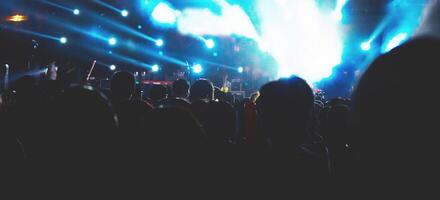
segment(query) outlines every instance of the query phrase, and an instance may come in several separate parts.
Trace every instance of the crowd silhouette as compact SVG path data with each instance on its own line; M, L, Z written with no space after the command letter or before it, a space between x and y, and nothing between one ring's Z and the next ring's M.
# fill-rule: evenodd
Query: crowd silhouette
M233 194L240 193L245 198L282 195L293 197L303 194L309 197L316 195L329 196L334 192L354 199L382 194L394 197L422 190L432 191L428 183L436 180L438 119L437 72L440 40L429 37L420 37L412 40L375 60L360 79L352 99L334 99L326 101L316 96L305 80L295 76L270 82L249 98L240 101L215 88L209 80L201 79L190 85L188 81L181 79L175 81L171 88L157 85L152 88L148 99L137 99L135 77L128 72L116 72L111 79L111 91L107 92L85 85L71 85L67 87L58 81L25 76L15 81L0 97L0 153L8 190L17 199L38 198L112 198L147 197L154 194L164 197L215 197L234 198Z

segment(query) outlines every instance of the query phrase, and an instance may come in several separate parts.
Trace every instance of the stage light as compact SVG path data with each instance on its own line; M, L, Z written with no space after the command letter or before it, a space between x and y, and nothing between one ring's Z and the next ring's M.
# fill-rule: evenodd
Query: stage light
M6 64L3 66L7 69L9 69L10 66L8 65L10 64Z
M206 41L205 39L205 44L207 48L211 49L215 47L215 43L213 39L207 39Z
M335 68L342 62L344 45L343 29L332 17L332 12L323 11L320 6L320 1L288 0L257 0L256 3L258 15L260 19L258 24L259 30L256 40L261 50L270 54L277 63L278 77L288 77L296 75L304 79L309 83L316 83L331 76Z
M79 15L80 14L80 10L78 9L74 9L73 12L74 15Z
M364 51L369 51L371 48L371 42L369 41L365 42L364 41L361 45L361 49Z
M154 72L158 72L160 68L158 68L160 67L156 64L152 66L152 71Z
M121 14L123 17L127 17L129 14L130 13L126 10L122 10L121 13Z
M161 47L164 45L164 41L161 39L157 39L155 42L156 46Z
M185 35L217 35L221 36L236 35L247 37L251 39L258 39L258 34L254 25L250 17L246 13L243 8L235 4L231 4L225 0L216 0L214 1L221 10L217 13L209 9L205 9L187 8L182 10L181 14L175 15L179 18L177 24L179 32ZM259 10L259 6L256 9L257 12ZM262 0L253 0L257 2ZM269 1L274 2L274 0L266 0Z
M343 14L340 12L335 11L334 13L333 11L333 18L338 21L341 21L343 18Z
M239 73L243 73L244 69L243 67L238 67L238 71Z
M195 74L199 74L200 73L203 71L202 65L198 64L195 64L193 67L193 71Z
M145 0L145 5L148 5L149 4L149 0Z
M111 71L115 71L116 69L116 65L110 65L109 67Z
M406 33L400 33L394 37L390 40L386 46L386 47L383 52L384 53L390 51L395 48L401 44L408 38L408 34Z
M108 40L109 45L113 46L117 44L117 39L113 37Z
M139 30L143 28L141 27L143 26L139 25L137 27Z
M6 21L13 22L20 22L27 21L28 19L28 17L24 15L18 14L14 15L13 15L6 18Z
M348 2L348 0L337 0L336 7L333 13L333 17L338 21L342 21L343 17L344 17L343 14L343 9Z
M155 21L162 24L167 24L171 25L176 23L177 20L176 11L169 5L166 3L162 2L158 4L157 4L155 8L153 9L152 16Z
M67 38L65 37L61 37L59 40L61 44L66 44L67 42Z

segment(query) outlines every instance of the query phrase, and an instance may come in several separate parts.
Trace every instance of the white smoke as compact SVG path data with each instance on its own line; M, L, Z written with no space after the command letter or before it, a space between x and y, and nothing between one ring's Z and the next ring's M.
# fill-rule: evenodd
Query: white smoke
M416 35L418 36L423 35L430 35L440 37L440 1L438 0L431 0L427 5L423 14L423 19L421 24L417 31Z
M201 35L217 35L221 36L236 35L247 37L255 40L263 50L271 54L277 61L279 65L279 77L289 76L294 74L302 77L311 83L319 81L323 78L329 77L332 73L332 69L341 62L343 47L343 43L340 32L339 21L332 17L334 13L330 12L325 13L321 11L313 0L257 0L257 10L261 23L261 30L259 35L255 27L246 12L239 5L232 5L224 0L215 0L221 8L221 15L217 15L207 9L186 9L182 11L178 18L177 23L178 30L183 34L200 36Z

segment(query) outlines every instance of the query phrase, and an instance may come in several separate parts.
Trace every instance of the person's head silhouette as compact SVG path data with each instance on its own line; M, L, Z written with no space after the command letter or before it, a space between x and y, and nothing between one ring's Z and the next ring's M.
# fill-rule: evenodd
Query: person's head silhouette
M438 88L438 66L440 62L438 54L440 50L440 41L432 38L420 38L409 42L376 59L367 70L360 81L354 94L353 113L355 140L355 147L360 153L361 166L364 177L363 182L370 183L379 180L381 184L395 187L404 185L412 187L421 182L409 180L416 177L423 178L423 182L430 183L427 179L438 170L430 168L437 162L438 151L432 148L437 145L438 117L439 109L429 102L439 102L439 95L432 95Z
M214 96L214 88L213 84L209 81L205 79L199 79L191 86L190 93L190 97L189 97L191 102L194 102L198 100L204 100L208 101L213 100Z
M295 76L269 83L263 86L260 91L260 96L257 101L257 107L259 115L262 120L265 132L269 133L269 137L273 147L283 147L294 146L302 143L307 136L306 130L309 122L310 115L313 105L313 93L307 82L300 78Z
M189 93L190 85L187 80L183 79L179 79L179 80L174 81L172 87L173 92L173 96L177 98L183 98L185 99L189 97Z
M136 82L135 83L135 78L132 73L122 71L121 72L117 72L112 76L111 83L112 100L115 102L119 102L131 99L135 92Z

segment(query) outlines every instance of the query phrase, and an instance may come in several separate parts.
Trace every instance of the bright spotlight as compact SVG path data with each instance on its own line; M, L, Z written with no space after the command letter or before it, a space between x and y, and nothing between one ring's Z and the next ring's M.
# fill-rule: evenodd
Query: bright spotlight
M127 17L129 14L130 13L126 10L122 10L121 13L121 14L123 17Z
M61 37L59 41L60 41L61 44L66 44L67 42L67 38L65 37Z
M79 15L80 14L80 10L78 9L74 9L73 12L74 15Z
M215 43L213 39L207 39L206 41L205 39L205 44L207 48L211 49L215 47Z
M111 71L117 70L116 69L116 65L110 65L110 67L109 67Z
M164 45L164 41L161 39L157 39L155 42L156 46L161 47Z
M365 42L364 41L361 45L361 49L364 51L369 51L371 48L371 42L369 41Z
M406 33L399 33L399 34L392 38L389 42L384 50L384 53L390 51L395 48L401 44L408 38L408 34Z
M24 15L18 14L10 16L9 15L6 19L6 21L13 22L20 22L27 21L28 19L28 17Z
M154 72L158 72L159 70L159 66L156 64L152 66L152 71Z
M239 73L243 73L244 69L243 67L238 67L238 71Z
M108 40L109 45L113 46L117 44L117 39L113 37Z
M339 24L331 16L332 12L325 12L321 9L319 1L289 0L258 0L256 3L259 10L259 29L256 39L261 49L271 55L278 64L278 77L288 77L295 75L303 78L310 83L316 83L332 75L333 69L341 63L344 46L342 30ZM232 17L231 21L233 21L239 17Z
M344 17L343 14L343 9L348 2L348 0L337 0L335 11L333 13L333 17L338 21L342 21L343 17Z
M201 73L203 70L202 65L198 64L195 64L193 67L193 72L197 74Z
M338 21L342 21L343 17L343 14L340 12L335 12L337 11L333 12L333 14L332 14L334 19L336 19Z
M158 4L157 5L153 10L152 15L152 16L155 21L162 24L167 24L171 25L175 23L176 23L177 20L176 11L169 5L166 3L162 2Z

